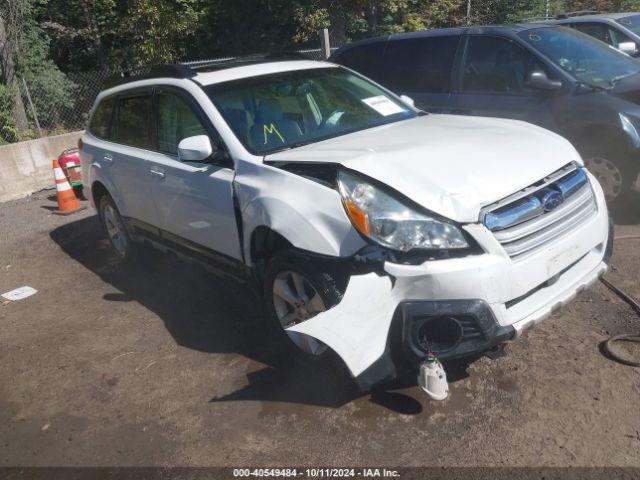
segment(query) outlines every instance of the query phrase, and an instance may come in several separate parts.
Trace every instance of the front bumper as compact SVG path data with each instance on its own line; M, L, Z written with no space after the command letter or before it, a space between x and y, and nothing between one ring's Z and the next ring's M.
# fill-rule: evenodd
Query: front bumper
M606 271L612 238L607 210L600 187L592 180L596 195L597 213L585 223L533 253L517 259L510 258L489 230L478 223L465 227L485 252L478 255L426 262L420 265L405 265L385 262L382 272L352 277L342 300L337 306L290 329L314 336L334 349L343 360L360 385L365 388L396 375L398 351L403 358L414 362L422 358L428 349L436 350L441 359L457 358L483 352L498 344L514 339L572 300L577 294L595 282ZM441 351L421 341L420 326L432 318L453 318L460 334Z

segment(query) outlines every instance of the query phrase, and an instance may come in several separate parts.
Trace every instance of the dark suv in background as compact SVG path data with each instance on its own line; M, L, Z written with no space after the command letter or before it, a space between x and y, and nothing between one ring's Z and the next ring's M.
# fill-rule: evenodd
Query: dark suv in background
M524 120L556 132L569 139L583 156L588 167L600 181L610 203L617 203L631 188L637 178L640 165L640 63L585 34L565 27L531 23L513 25L443 29L396 35L353 43L338 50L329 60L362 73L397 93L412 97L418 107L429 112L501 117Z
M584 14L584 12L577 12L572 14L568 14L549 21L551 23L576 29L610 45L628 54L636 57L640 55L640 13L635 12L621 13L602 13Z

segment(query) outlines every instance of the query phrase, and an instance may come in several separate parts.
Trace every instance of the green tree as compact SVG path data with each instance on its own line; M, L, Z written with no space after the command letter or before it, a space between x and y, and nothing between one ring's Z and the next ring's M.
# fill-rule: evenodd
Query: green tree
M120 38L122 47L117 51L112 52L112 57L119 66L134 67L151 63L166 63L184 57L196 37L197 30L203 11L199 0L132 0L126 9L120 34Z
M7 38L10 42L13 55L14 67L13 82L4 81L19 94L19 89L23 80L27 84L32 94L34 105L46 127L53 128L60 120L58 114L63 108L71 106L73 101L73 85L60 70L50 58L49 39L36 22L34 4L28 0L5 0L0 10L1 19L11 19L11 30L7 30ZM18 102L15 102L14 115L19 111ZM6 77L6 63L3 70Z
M83 71L99 69L106 69L108 65L108 51L121 27L119 23L124 13L117 11L115 0L37 0L35 7L37 21L51 39L50 46L51 55L56 64L65 71Z
M566 11L595 10L593 11L609 12L640 11L640 0L566 0Z
M300 2L295 6L297 26L295 40L309 41L316 38L319 28L330 28L332 35L332 43L337 46L347 41L365 37L398 33L458 24L461 20L460 13L462 0L317 0L309 2Z

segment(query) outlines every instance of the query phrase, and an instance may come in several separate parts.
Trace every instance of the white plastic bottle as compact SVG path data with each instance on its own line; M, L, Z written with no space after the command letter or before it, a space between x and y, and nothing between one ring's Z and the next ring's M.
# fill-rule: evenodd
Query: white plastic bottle
M438 360L432 353L428 353L426 359L421 363L418 378L418 384L423 391L431 398L435 400L443 400L447 398L448 394L448 385L445 371L441 364Z

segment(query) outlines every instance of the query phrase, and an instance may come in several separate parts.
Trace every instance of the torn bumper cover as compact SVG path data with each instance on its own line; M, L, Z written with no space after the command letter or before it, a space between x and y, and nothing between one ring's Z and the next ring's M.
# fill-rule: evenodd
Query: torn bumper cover
M288 329L312 336L330 346L342 359L362 389L366 389L380 382L395 378L403 369L415 367L430 349L444 360L474 355L515 338L573 299L575 295L595 282L606 270L612 236L605 208L594 219L550 246L516 262L490 244L490 233L480 228L468 227L469 231L483 247L484 253L461 258L427 261L420 265L408 265L385 262L379 272L352 276L341 302L334 307Z

